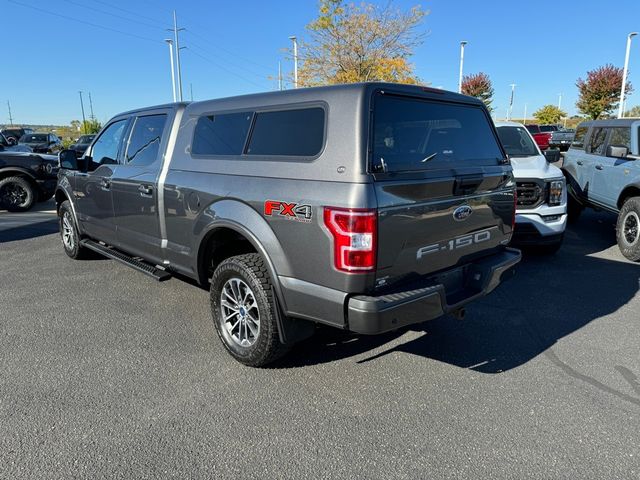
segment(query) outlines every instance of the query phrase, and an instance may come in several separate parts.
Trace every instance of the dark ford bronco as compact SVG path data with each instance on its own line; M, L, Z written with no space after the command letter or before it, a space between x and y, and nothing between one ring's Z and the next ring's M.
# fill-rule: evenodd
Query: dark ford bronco
M70 150L60 152L61 167L56 195L64 252L76 259L92 250L121 261L161 280L176 272L210 288L211 308L217 333L230 354L243 363L259 367L277 358L294 342L312 334L316 322L365 334L376 334L450 313L462 317L464 304L494 290L520 260L520 252L507 247L514 228L514 184L512 170L486 109L480 101L460 95L422 87L372 83L293 90L150 108L123 113L110 120L80 159Z
M9 144L5 137L0 133L0 209L7 209L11 211L26 211L33 207L36 202L49 200L54 194L56 188L58 160L55 156L31 153L29 149Z

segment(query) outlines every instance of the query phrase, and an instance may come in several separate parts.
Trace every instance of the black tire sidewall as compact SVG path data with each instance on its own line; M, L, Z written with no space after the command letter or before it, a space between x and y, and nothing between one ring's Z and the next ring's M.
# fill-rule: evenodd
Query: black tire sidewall
M15 212L22 212L30 210L36 202L37 197L36 192L32 184L26 178L20 177L7 177L7 178L0 180L0 190L10 184L15 184L27 192L27 197L24 203L17 206L13 205L5 205L8 211Z
M266 359L269 355L270 346L273 341L273 337L278 335L271 296L271 292L265 289L265 282L260 281L250 266L246 264L242 259L248 255L234 256L222 262L216 270L211 281L210 294L210 301L212 314L216 331L225 348L232 356L245 365L260 366L264 364ZM246 347L239 345L226 337L223 331L223 320L220 303L222 289L225 283L232 278L238 278L247 284L252 291L258 305L260 328L257 340L253 345Z
M617 243L622 254L628 259L635 262L640 261L640 239L636 241L634 245L629 246L624 237L624 220L631 211L635 212L640 219L640 197L632 197L625 201L619 213L617 221L616 230Z

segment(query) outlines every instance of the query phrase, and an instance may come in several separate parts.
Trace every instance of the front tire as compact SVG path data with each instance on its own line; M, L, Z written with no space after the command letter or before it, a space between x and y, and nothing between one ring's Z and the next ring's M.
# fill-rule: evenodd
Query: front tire
M33 206L37 198L37 194L32 184L25 177L8 177L0 180L0 204L11 212L22 212L30 210Z
M628 259L635 262L640 261L640 197L631 197L625 201L618 216L616 232L618 246L622 254Z
M572 193L567 194L567 213L568 217L567 221L572 224L577 222L585 207L574 197Z
M59 214L59 223L60 233L64 251L70 258L79 260L88 258L92 255L89 250L83 247L80 243L80 237L74 215L69 201L65 200L60 206L58 216Z
M286 353L287 347L280 342L274 302L272 296L271 279L262 257L257 252L231 257L223 261L214 272L210 289L210 302L215 328L226 350L238 361L248 366L262 367L279 358Z

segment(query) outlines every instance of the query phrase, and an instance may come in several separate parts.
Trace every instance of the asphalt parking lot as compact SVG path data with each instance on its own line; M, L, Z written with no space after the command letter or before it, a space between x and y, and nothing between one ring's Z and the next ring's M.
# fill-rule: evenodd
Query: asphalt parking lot
M161 284L111 260L72 261L63 254L50 204L20 217L0 211L0 478L313 478L639 478L640 466L640 265L625 261L615 245L614 216L590 211L567 232L565 245L555 257L526 256L515 278L485 299L469 306L465 322L446 317L415 328L377 337L359 337L323 328L273 368L258 370L241 366L224 352L210 319L207 292L175 278Z

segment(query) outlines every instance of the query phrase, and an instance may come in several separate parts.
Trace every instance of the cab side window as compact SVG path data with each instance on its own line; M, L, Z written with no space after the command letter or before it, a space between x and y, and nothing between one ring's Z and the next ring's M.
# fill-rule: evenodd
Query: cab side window
M616 146L623 146L630 150L631 148L631 134L630 127L616 127L611 129L612 131L609 141L609 145Z
M154 163L158 156L163 131L165 126L167 114L160 114L158 115L153 115L137 117L134 124L125 156L126 163L138 166L145 166Z
M118 164L118 154L126 128L127 120L120 120L110 124L95 143L92 150L92 161L95 166L110 164Z
M588 128L584 126L580 127L578 127L575 134L574 139L571 144L571 148L574 149L583 149L584 147L584 143L586 134L588 130Z
M591 134L589 144L587 147L587 152L596 155L604 155L605 151L605 143L607 135L609 129L605 128L595 128Z

